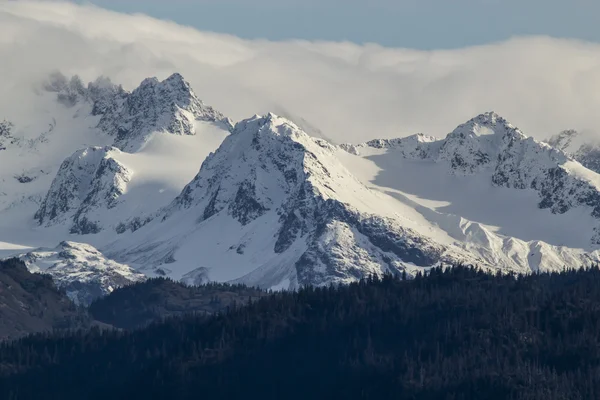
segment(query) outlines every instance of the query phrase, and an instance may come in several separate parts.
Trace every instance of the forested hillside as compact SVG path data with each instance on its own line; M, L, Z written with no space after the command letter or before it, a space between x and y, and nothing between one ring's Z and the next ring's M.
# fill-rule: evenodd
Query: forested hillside
M50 276L30 273L23 262L15 259L0 261L0 340L15 338L34 332L51 331L57 329L70 329L80 327L88 327L91 322L86 313L79 310L69 299L66 294L55 286Z
M206 315L211 315L234 305L241 305L269 294L265 291L241 285L234 285L215 283L210 283L199 286L191 286L165 278L154 278L145 282L129 285L115 290L110 295L98 299L89 306L89 313L97 320L121 329L131 329L143 327L155 321L171 317L189 314Z
M196 316L173 319L131 332L112 332L96 330L60 336L38 335L0 346L0 399L36 399L260 399L561 399L570 400L599 398L600 391L600 270L596 268L522 277L489 275L470 268L457 267L446 271L433 270L429 276L407 281L389 276L340 287L313 288L275 294L209 318Z

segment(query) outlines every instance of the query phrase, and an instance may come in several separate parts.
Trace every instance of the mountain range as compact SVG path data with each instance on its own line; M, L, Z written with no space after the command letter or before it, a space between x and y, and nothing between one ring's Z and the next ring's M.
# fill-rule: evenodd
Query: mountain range
M130 93L104 77L86 85L77 77L69 78L57 73L35 87L35 99L28 113L0 110L0 215L0 257L18 256L32 272L48 273L73 301L85 305L121 286L162 275L193 285L211 281L237 283L275 290L353 282L373 274L414 274L438 266L466 264L513 273L560 270L599 262L600 255L600 148L574 131L561 132L544 142L533 139L494 112L484 113L455 128L444 139L421 134L394 139L374 139L361 144L335 144L305 132L293 121L273 114L257 115L235 123L218 111L202 102L182 75L175 74L162 81L149 77Z

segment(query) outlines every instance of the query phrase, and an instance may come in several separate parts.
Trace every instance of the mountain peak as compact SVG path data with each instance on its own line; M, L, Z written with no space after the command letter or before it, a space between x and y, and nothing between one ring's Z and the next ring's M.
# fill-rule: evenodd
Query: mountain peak
M520 130L494 112L488 112L479 115L472 119L460 125L446 137L440 149L438 159L451 163L452 171L464 174L473 174L487 168L510 146L515 142L523 141L529 139Z
M94 299L108 294L118 287L146 280L145 276L126 265L118 263L105 257L101 252L89 244L66 241L62 241L56 248L52 249L41 248L19 256L31 272L48 274L52 277L57 286L65 290L67 294L75 303L88 306Z
M96 233L103 229L102 224L94 214L95 209L114 208L120 200L120 196L124 193L132 175L131 171L112 156L121 153L117 148L108 147L91 147L77 151L63 162L47 194L34 217L40 225L50 226L69 222L71 233L77 233L81 234Z
M500 116L500 115L493 111L489 111L481 114L471 120L476 121L481 124L488 125L494 125L499 122L500 123L506 123L506 120Z
M176 73L161 81L156 78L147 78L134 91L127 95L122 104L110 110L104 114L99 124L100 128L109 134L116 136L115 146L125 151L134 152L140 149L154 132L164 132L177 135L194 135L196 131L195 121L202 121L216 123L223 123L231 127L230 121L222 114L211 107L206 105L198 98L189 84L180 74Z
M169 83L174 84L183 84L187 86L189 86L189 84L184 78L181 74L176 72L171 75L163 81Z
M517 128L495 112L492 111L481 114L458 126L454 131L449 134L447 138L451 140L454 138L463 139L474 139L485 136L496 136L500 139L504 138L523 139L527 137Z

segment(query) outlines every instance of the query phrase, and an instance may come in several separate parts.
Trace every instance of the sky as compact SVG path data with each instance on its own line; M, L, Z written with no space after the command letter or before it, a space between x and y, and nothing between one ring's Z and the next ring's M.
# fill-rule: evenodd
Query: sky
M249 39L262 38L273 40L296 39L338 41L351 41L357 43L376 43L390 47L403 47L419 49L444 49L486 44L524 35L546 35L559 38L570 38L600 42L600 28L596 21L600 11L600 1L596 0L167 0L91 0L95 5L122 12L133 13L137 12L191 26L200 30L227 33Z
M207 10L227 2L231 20L241 19L245 5L236 6L237 0L203 1L204 7L193 1L171 0L164 14L154 0L105 3L103 7L56 1L0 1L0 121L16 112L28 112L36 88L54 71L80 75L84 81L91 81L103 74L131 91L145 78L155 76L162 79L177 71L189 81L200 99L236 121L269 111L290 118L311 134L323 136L335 142L363 142L371 139L401 137L419 132L443 137L458 125L483 112L496 111L530 136L545 139L565 129L576 129L596 134L600 132L600 43L591 39L565 38L530 27L530 32L538 35L515 34L507 39L491 33L505 28L507 23L490 10L499 5L491 0L475 7L475 0L447 0L458 8L445 15L454 27L453 35L435 32L443 3L432 0L385 2L381 0L377 7L399 13L399 4L416 15L427 15L424 3L437 11L418 23L432 34L421 39L419 31L403 38L413 43L359 43L372 40L365 35L355 41L343 41L334 35L351 28L350 19L328 28L315 22L315 29L303 31L293 25L301 25L302 18L295 15L279 18L285 10L302 9L308 12L312 3L317 11L335 6L332 0L292 2L296 0L255 0L251 17L246 16L242 25L220 23L217 14L185 12L184 7ZM561 10L558 2L547 0L544 9L550 16L531 20L531 26L543 24L570 32L583 32L595 6L582 0L570 0L571 8ZM215 26L222 24L224 33L215 33L207 26L186 27L185 17L199 21L201 16ZM573 19L576 12L583 13L580 24L567 29L553 12ZM520 19L526 19L537 0L522 0ZM347 0L343 13L360 13L362 2ZM265 29L275 33L260 40L242 30ZM163 19L140 14L133 15L109 9L116 8L154 13ZM486 19L461 14L468 4ZM387 28L374 22L366 14L362 16L372 27ZM286 34L295 37L294 30L306 34L298 39L286 39ZM510 9L517 9L512 0L501 0ZM478 30L480 37L467 35L468 30ZM475 45L470 42L478 38L484 43ZM390 24L389 29L409 29ZM395 36L379 33L388 40ZM405 15L397 24L410 19ZM386 17L393 19L394 13L390 11Z

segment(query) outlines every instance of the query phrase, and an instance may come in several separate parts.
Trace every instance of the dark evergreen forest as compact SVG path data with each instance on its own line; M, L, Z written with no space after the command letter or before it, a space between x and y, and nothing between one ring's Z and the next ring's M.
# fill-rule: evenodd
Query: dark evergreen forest
M349 286L305 289L263 297L243 306L231 305L226 311L211 317L196 315L174 318L133 331L90 330L70 333L37 335L0 345L0 399L14 400L35 399L353 399L462 399L583 400L600 398L600 272L599 268L518 277L491 275L461 266L445 271L435 269L427 276L408 281L398 277L371 278Z

